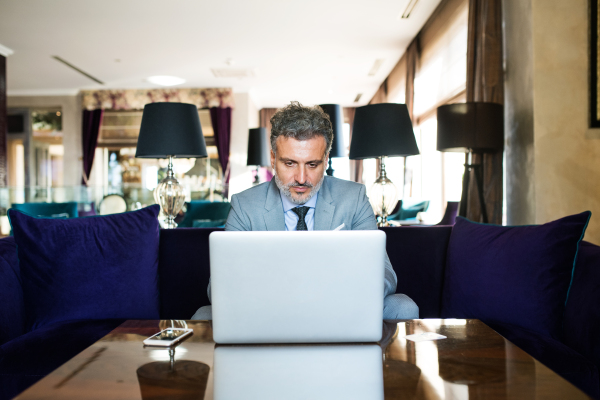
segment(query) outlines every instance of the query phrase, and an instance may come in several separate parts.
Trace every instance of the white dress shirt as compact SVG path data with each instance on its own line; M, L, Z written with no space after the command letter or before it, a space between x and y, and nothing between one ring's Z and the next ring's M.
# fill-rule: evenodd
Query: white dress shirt
M307 226L308 231L314 230L314 219L315 207L317 202L318 192L312 197L309 201L302 205L295 204L289 199L280 191L280 195L282 200L284 215L286 231L295 231L297 224L299 220L299 217L292 209L296 207L303 206L310 207L305 217L305 222Z

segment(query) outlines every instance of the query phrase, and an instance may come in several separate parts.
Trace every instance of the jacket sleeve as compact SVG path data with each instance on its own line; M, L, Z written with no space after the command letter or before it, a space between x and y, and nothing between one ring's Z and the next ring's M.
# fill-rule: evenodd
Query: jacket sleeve
M231 208L229 212L225 227L225 231L249 231L251 227L248 216L242 211L240 205L237 195L233 195L231 201Z
M351 230L377 230L376 218L368 198L366 195L366 189L364 185L362 185L358 195L358 204L356 213L353 220ZM393 269L386 251L385 258L385 262L384 296L386 297L396 292L397 282L397 277Z

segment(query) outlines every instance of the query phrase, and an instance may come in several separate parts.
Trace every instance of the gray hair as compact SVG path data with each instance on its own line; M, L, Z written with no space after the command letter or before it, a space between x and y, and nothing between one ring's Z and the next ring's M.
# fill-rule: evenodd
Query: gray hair
M321 107L317 106L311 107L306 107L296 101L292 101L289 105L277 111L270 120L272 126L270 138L271 146L275 154L277 150L276 141L281 136L291 138L302 141L307 140L319 135L324 136L326 143L326 149L324 157L330 152L332 146L333 134L332 126L329 115L323 111Z

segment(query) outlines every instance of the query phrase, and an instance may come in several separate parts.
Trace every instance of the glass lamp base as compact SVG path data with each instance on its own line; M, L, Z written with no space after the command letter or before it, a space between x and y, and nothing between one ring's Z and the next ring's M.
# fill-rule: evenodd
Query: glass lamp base
M181 210L185 201L185 192L183 187L173 175L172 162L169 162L169 167L167 173L167 177L162 180L155 189L154 194L155 201L159 204L165 217L163 228L168 229L172 229L177 227L175 220L176 217Z

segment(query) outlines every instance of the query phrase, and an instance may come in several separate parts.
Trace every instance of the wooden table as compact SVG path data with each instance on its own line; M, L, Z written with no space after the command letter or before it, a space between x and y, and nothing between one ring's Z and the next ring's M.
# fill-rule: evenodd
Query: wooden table
M24 392L18 399L218 399L240 398L249 399L289 398L429 399L588 399L586 395L478 320L445 320L429 319L384 324L384 337L380 344L267 346L214 346L210 323L203 321L187 321L188 326L194 329L194 335L175 349L175 361L172 366L167 350L143 347L142 340L168 326L169 321L128 321ZM444 335L447 339L414 343L403 336L432 331Z

